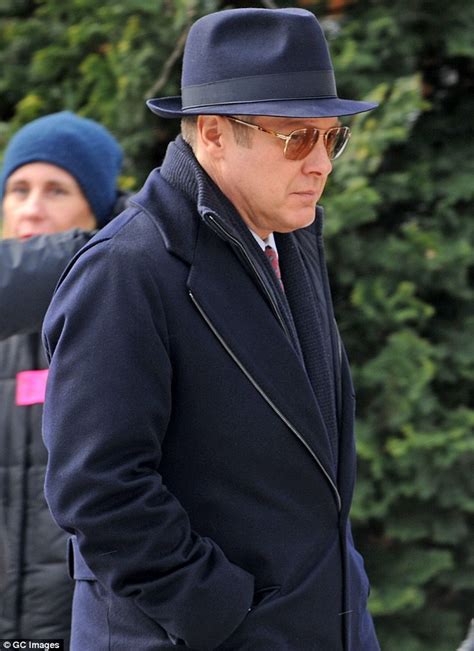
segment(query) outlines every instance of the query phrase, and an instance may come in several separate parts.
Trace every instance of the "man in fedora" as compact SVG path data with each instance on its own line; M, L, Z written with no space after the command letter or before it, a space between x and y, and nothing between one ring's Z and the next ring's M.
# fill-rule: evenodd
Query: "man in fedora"
M335 326L322 245L322 211L318 204L334 160L343 152L350 134L337 117L367 111L376 105L338 98L326 41L314 14L303 10L233 9L210 14L195 23L188 36L183 62L182 97L149 100L150 109L162 117L183 118L183 135L170 145L161 169L154 170L128 209L83 248L62 280L46 318L45 343L51 360L43 434L50 454L45 492L58 523L71 534L70 562L75 581L72 651L156 651L180 646L196 650L257 651L375 651L379 648L367 608L368 582L360 555L355 550L348 519L354 480L353 390L347 360Z

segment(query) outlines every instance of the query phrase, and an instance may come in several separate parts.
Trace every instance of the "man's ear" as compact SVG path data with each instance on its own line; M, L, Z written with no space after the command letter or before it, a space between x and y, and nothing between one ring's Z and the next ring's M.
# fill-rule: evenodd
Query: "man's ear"
M219 159L224 155L227 139L231 136L227 121L220 116L208 115L199 115L197 121L197 143L199 148L209 157L213 159Z

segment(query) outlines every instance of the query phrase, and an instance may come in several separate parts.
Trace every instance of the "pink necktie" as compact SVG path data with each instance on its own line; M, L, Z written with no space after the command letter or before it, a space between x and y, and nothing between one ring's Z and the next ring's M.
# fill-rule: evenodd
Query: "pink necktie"
M273 247L267 244L265 248L265 253L270 262L273 269L277 278L278 279L282 289L284 289L283 283L281 277L281 273L277 253Z

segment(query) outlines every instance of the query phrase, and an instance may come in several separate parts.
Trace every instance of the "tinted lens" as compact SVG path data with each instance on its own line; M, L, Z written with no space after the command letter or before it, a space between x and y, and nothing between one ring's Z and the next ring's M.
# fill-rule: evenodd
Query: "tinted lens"
M319 131L316 129L302 129L293 131L290 135L284 150L285 157L291 160L300 160L306 157L311 150L315 145L319 136Z
M324 136L326 148L329 158L333 160L339 157L345 149L350 137L350 129L347 127L335 127L327 131Z
M317 143L320 131L316 129L306 129L296 130L290 134L289 139L286 144L284 153L286 158L292 160L301 160L306 157ZM324 141L328 156L332 160L338 158L344 150L350 137L350 129L347 127L334 127L324 133Z

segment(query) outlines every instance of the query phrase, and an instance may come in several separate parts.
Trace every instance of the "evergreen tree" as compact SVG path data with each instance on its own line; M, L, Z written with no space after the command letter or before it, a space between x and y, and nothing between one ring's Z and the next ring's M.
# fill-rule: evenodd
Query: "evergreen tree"
M114 0L69 0L2 0L0 11L0 67L2 71L0 82L0 149L19 126L41 115L64 109L72 110L101 122L118 137L126 152L125 173L122 183L123 188L136 188L143 182L149 171L161 161L167 142L178 130L180 124L161 124L145 107L145 99L155 95L179 94L179 74L180 60L188 28L197 18L218 8L218 2L213 0L124 0L118 3Z
M337 22L328 25L342 94L357 95L364 91L381 100L381 108L353 121L354 137L351 148L337 164L326 201L328 217L326 230L337 316L353 365L358 398L358 429L359 479L352 513L356 537L364 555L373 586L370 603L384 651L449 651L458 647L472 615L474 578L472 545L474 414L472 398L474 371L472 270L474 258L473 185L473 95L474 9L454 0L446 12L439 2L397 0L393 2L351 2Z

